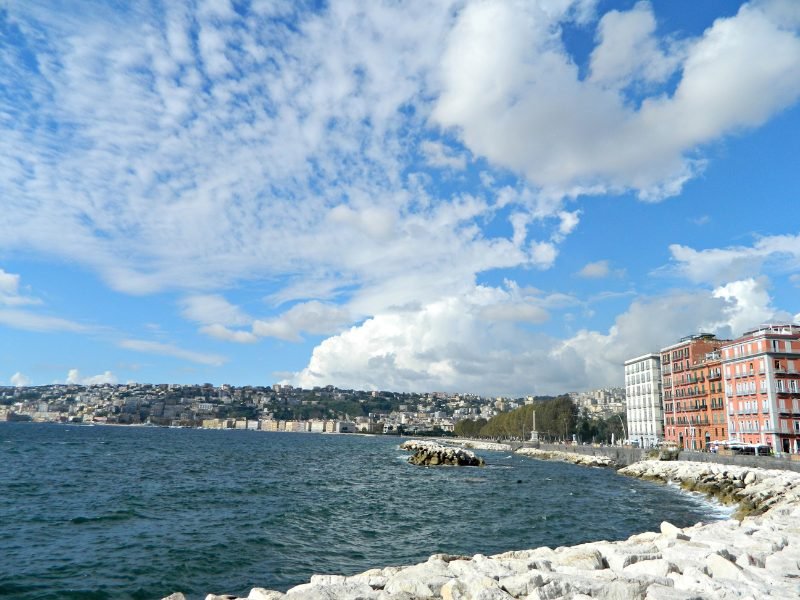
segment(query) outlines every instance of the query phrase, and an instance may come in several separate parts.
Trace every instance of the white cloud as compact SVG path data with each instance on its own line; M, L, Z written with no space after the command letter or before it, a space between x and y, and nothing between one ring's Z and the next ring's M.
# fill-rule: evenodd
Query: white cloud
M531 260L534 266L541 269L548 269L552 267L558 254L558 250L556 246L549 242L533 242L531 245Z
M21 295L19 289L20 275L9 273L0 268L0 305L13 306L36 304L40 304L41 300L34 298Z
M243 312L239 307L232 304L220 295L197 295L184 298L181 302L182 313L185 318L206 325L218 324L228 326L245 325L251 323L253 319Z
M10 381L13 386L18 387L23 387L31 385L32 383L31 379L20 372L16 372L11 376Z
M580 221L580 211L562 211L558 213L560 220L558 231L560 238L566 237L568 235L576 228Z
M550 394L622 384L624 360L649 352L655 352L686 335L702 331L716 333L722 340L731 338L766 320L786 321L790 316L772 307L766 280L743 280L715 290L677 291L662 296L635 299L607 331L579 330L565 340L519 329L512 321L526 318L525 301L532 308L529 321L540 322L548 303L559 305L557 299L546 300L534 292L524 293L511 282L506 290L476 287L471 293L447 298L401 312L381 314L324 341L315 348L307 367L288 379L294 384L308 386L332 383L346 387L408 390L435 389L509 395ZM560 307L571 304L562 297Z
M580 79L577 66L555 35L567 15L542 12L540 3L526 3L523 7L499 1L470 3L460 12L441 64L442 91L432 114L435 123L454 130L473 153L522 174L547 193L575 195L581 193L597 194L626 189L636 190L642 199L655 200L678 193L685 182L703 168L694 152L703 145L747 127L756 127L800 97L800 41L795 30L759 4L742 6L734 17L718 19L697 39L682 42L679 65L675 65L677 55L663 48L668 45L654 38L651 5L642 3L628 13L611 12L601 23L601 43L594 53L594 79ZM641 101L627 96L608 83L626 84L636 78L649 82L661 81L677 68L682 74L672 95L659 88ZM617 34L623 30L632 35L625 44Z
M579 276L586 278L591 278L598 279L608 277L610 273L609 260L601 260L595 262L587 263L578 273Z
M276 318L265 320L256 320L253 325L253 334L262 337L272 337L292 341L299 341L303 332L316 335L336 332L352 321L352 316L347 308L335 305L322 303L317 301L312 301L304 303L297 304Z
M656 22L650 2L640 1L629 11L611 10L603 16L598 26L598 43L591 55L591 80L605 86L624 87L637 80L650 83L664 82L676 69L682 57L673 51L663 49L655 34Z
M793 320L792 315L784 311L778 311L771 305L771 298L768 291L768 281L766 277L756 279L752 278L731 282L714 290L712 296L728 300L728 307L726 313L727 321L735 335L739 335L745 331L770 322L784 322Z
M259 338L254 334L248 331L234 330L228 328L218 323L204 326L200 330L200 332L210 336L221 340L239 343L255 343Z
M150 341L131 339L120 340L118 345L123 348L146 353L172 357L200 364L212 366L219 366L227 362L227 358L219 355L204 353L188 350L169 344Z
M711 222L711 217L708 215L699 215L701 216L693 217L689 218L689 221L693 224L698 226L702 226L706 225Z
M442 168L448 168L456 170L462 170L466 167L467 159L463 153L451 148L440 142L430 140L426 140L421 143L421 150L427 161L431 166Z
M65 384L82 385L116 384L118 382L117 377L110 371L105 371L104 373L92 376L82 377L78 369L69 369Z
M30 331L45 332L63 331L65 332L84 333L92 331L92 328L73 321L57 317L40 314L18 309L0 309L0 324L13 328Z
M717 285L736 280L757 276L764 267L782 272L800 269L800 235L763 236L751 246L738 246L700 250L677 244L671 245L669 249L678 272L693 282Z

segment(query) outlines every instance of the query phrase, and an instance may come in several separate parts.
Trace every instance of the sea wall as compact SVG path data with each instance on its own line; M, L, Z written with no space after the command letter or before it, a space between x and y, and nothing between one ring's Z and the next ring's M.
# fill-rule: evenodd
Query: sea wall
M645 459L645 451L639 448L619 446L597 446L572 444L568 445L562 444L539 443L538 447L542 450L551 451L558 451L591 456L606 457L612 459L617 466L626 466Z
M284 593L256 588L246 597L251 600L408 600L422 598L449 600L547 600L566 599L647 600L799 598L800 590L800 475L792 472L679 461L671 462L643 461L621 470L624 475L662 481L677 481L687 486L721 490L759 515L680 528L664 522L658 532L641 533L619 542L600 541L576 546L513 551L491 556L463 556L435 555L415 566L376 568L354 576L318 575ZM230 600L237 597L208 595L206 600Z
M710 452L680 451L677 460L732 465L753 468L788 470L800 473L800 460L792 460L789 455L775 456L752 456L715 454ZM627 466L646 459L649 450L624 446L596 446L588 445L539 443L538 448L549 451L559 451L594 456L605 456L611 458L619 466ZM531 446L526 443L525 447Z
M584 466L609 467L617 466L614 460L609 456L581 454L556 450L547 450L539 448L532 448L522 447L515 451L517 454L543 460L556 460Z

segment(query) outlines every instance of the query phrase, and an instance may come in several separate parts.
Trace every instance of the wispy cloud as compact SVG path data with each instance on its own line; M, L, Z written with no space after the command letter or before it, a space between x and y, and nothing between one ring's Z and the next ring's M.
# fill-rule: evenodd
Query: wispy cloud
M200 364L212 366L220 366L228 361L226 357L214 354L210 354L188 350L169 344L151 341L131 339L126 339L118 342L118 345L123 348L140 352L164 356L168 356Z
M0 309L0 324L17 329L40 332L55 332L60 331L65 332L84 333L88 333L95 330L93 328L76 322L58 317L41 314L19 309Z

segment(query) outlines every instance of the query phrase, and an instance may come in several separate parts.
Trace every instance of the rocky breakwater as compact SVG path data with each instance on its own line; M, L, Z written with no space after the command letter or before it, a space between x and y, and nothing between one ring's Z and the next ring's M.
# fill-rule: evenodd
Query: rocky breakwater
M493 442L489 442L480 440L454 440L450 442L454 445L469 449L502 452L513 452L513 447L509 444Z
M603 467L611 467L615 466L615 461L609 457L588 455L557 451L547 451L534 448L521 448L515 451L517 454L543 460L558 460L584 466Z
M422 466L484 466L485 462L482 458L467 450L445 446L431 441L409 440L400 445L401 450L409 450L415 453L408 459L409 463Z

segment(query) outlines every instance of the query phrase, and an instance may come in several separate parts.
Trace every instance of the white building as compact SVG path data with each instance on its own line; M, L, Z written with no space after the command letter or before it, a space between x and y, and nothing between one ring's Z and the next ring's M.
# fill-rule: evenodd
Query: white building
M627 360L624 364L627 425L627 434L630 442L638 442L641 447L652 447L664 438L661 377L660 355L656 353L651 353Z

